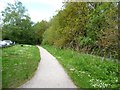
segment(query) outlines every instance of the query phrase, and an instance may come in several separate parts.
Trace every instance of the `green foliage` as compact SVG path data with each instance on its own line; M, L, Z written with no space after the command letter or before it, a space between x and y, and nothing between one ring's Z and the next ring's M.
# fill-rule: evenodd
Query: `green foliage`
M49 28L46 30L43 36L43 42L44 44L48 44L53 45L57 40L58 42L58 40L61 36L62 34L60 32L61 30L59 24L59 19L56 15L54 18L55 19L53 19L49 22L50 24ZM59 30L59 31L58 32L58 30Z
M2 60L2 87L5 88L15 88L19 86L28 80L33 76L35 71L37 68L38 64L40 60L39 51L37 47L35 46L27 45L23 45L23 47L20 46L22 45L16 45L11 47L0 49L1 51L2 49L2 56L0 58L1 58L0 60Z
M26 14L26 10L24 6L23 6L21 2L16 2L13 4L8 4L8 5L4 11L2 11L3 21L2 33L3 33L2 39L10 39L16 42L21 43L26 43L31 44L35 43L33 41L33 37L32 33L33 33L32 27L32 23L29 16Z
M88 2L76 2L72 3L66 3L64 4L64 8L58 12L58 14L53 17L50 22L50 27L45 31L43 39L43 45L44 43L56 46L61 48L70 48L75 50L98 55L110 58L116 58L118 57L117 48L118 37L117 18L117 12L118 8L117 7L117 3L106 2L86 3ZM104 52L104 56L103 54Z
M32 27L34 31L34 35L36 37L34 39L37 44L41 44L43 36L43 34L45 31L45 29L46 31L49 26L48 22L43 20L42 21L37 23Z
M102 57L100 57L88 54L79 53L75 51L68 49L60 49L52 46L44 45L42 46L47 49L51 54L53 54L62 65L70 76L73 81L78 87L83 88L120 88L120 85L118 80L118 76L120 73L118 70L118 66L120 66L120 65L113 60L108 59L102 60Z

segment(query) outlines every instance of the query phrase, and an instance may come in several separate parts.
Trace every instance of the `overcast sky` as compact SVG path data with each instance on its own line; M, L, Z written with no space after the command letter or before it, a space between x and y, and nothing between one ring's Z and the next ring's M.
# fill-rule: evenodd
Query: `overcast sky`
M29 16L30 16L32 21L37 22L38 21L45 20L49 21L50 18L57 13L56 10L60 10L62 7L63 3L61 2L64 0L19 0L17 1L21 1L26 8L27 9L28 9ZM5 8L7 5L7 3L13 3L16 1L14 0L0 0L0 12L5 9Z

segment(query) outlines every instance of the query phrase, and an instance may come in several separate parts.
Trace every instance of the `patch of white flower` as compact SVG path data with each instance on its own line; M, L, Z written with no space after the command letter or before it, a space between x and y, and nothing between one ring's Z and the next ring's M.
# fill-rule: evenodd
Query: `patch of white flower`
M70 71L75 71L75 68L70 68Z
M89 75L88 73L88 77L91 77L90 73Z
M109 86L111 84L107 84L102 81L103 80L96 79L92 79L91 78L90 83L94 88L105 88Z
M23 46L27 46L27 47L32 45L25 45Z
M82 71L78 71L83 74L87 72Z

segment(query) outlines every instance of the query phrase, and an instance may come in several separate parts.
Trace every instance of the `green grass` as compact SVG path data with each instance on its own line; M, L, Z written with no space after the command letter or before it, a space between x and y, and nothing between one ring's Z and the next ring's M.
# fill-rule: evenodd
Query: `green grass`
M82 88L116 88L120 87L118 83L118 75L119 73L118 68L118 64L112 60L102 60L102 58L100 57L95 56L87 54L75 52L75 51L68 49L61 49L50 46L43 45L43 47L47 49L50 53L54 55L62 65L64 67L65 71L67 71L68 74L76 85L77 87Z
M0 48L0 90L2 89L2 59L1 54L2 56L2 50Z
M38 64L40 60L40 57L39 50L36 46L28 45L24 45L22 48L20 45L17 45L13 46L5 48L2 49L2 87L5 88L14 88L19 86L31 78L34 74L37 68Z

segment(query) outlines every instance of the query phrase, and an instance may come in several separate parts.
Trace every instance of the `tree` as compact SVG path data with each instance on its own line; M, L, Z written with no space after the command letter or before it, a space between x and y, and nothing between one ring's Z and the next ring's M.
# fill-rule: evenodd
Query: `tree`
M35 41L37 44L41 44L43 37L43 33L47 30L48 26L49 26L47 21L42 20L41 22L37 22L33 27L35 37Z
M53 17L50 22L50 27L45 31L43 41L44 44L48 44L53 45L57 47L64 48L70 48L78 51L82 51L88 53L94 54L102 56L109 57L117 58L118 55L117 50L118 34L117 29L118 31L117 25L118 27L117 22L118 17L117 14L117 5L116 3L108 2L93 2L95 3L89 2L90 3L84 2L75 2L73 3L65 3L64 5L64 9L60 10L59 10L58 14Z
M92 3L93 6L95 6L93 10L91 10L91 12L88 17L89 18L87 23L86 26L86 30L87 34L85 38L85 39L87 38L89 39L86 44L92 46L90 47L94 49L96 46L97 48L96 52L93 52L99 55L100 55L104 56L103 55L108 57L108 56L110 57L111 55L115 55L115 52L114 54L112 53L117 51L115 49L117 46L117 27L116 29L117 25L117 4L115 3L107 3L109 2L105 3L106 2L102 3ZM114 46L114 50L113 48ZM106 54L108 55L105 55Z
M87 19L86 17L88 12L87 10L86 3L82 3L80 2L78 3L65 3L65 7L64 9L59 11L57 15L53 17L51 27L52 28L48 29L48 32L50 32L50 31L54 33L51 36L52 40L49 39L50 37L47 39L47 37L48 36L50 35L47 35L46 36L46 37L45 37L48 42L50 41L48 40L52 41L55 46L62 47L70 47L74 49L78 48L76 47L79 46L79 43L77 43L77 37L78 37L80 33L84 35L84 29L85 23Z
M8 2L8 5L4 11L2 11L3 21L3 25L2 29L3 33L3 39L10 39L19 43L27 43L31 44L32 41L33 43L32 38L34 37L30 37L33 35L31 35L32 29L32 23L29 16L27 15L26 11L27 11L24 6L23 6L21 2L18 1L13 4L9 4Z

